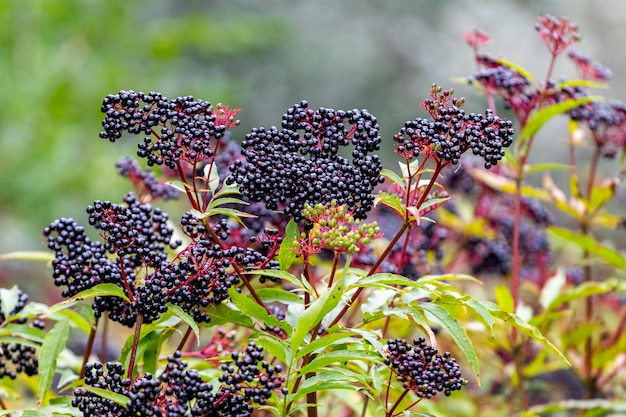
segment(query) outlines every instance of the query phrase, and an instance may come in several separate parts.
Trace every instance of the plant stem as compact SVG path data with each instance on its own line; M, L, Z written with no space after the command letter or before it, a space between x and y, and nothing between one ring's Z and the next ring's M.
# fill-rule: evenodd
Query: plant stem
M401 402L408 393L409 391L409 389L405 389L404 391L399 397L390 409L388 411L387 410L386 417L392 417L393 415L394 410L398 407Z
M143 315L138 312L136 321L135 326L134 336L129 359L129 365L127 373L127 377L132 380L134 367L135 365L137 350L140 337L142 322L143 324Z
M183 336L176 349L178 351L183 351L184 347L188 340L192 332L192 330L191 326L188 326L187 330Z
M78 378L83 379L85 375L85 366L87 363L91 354L97 330L99 320L100 319L96 318L94 325L91 329L88 339L84 354L83 355L83 359L81 369Z

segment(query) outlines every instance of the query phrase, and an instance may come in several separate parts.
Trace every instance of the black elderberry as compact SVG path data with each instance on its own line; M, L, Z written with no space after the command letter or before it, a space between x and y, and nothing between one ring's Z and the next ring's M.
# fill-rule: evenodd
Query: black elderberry
M431 398L441 391L448 397L452 391L460 390L467 382L462 376L457 361L448 353L440 354L436 348L427 344L424 338L419 338L414 340L412 344L403 339L390 339L387 344L387 354L384 362L391 370L398 381L402 383L404 389L412 391L420 398Z
M23 343L2 342L0 345L0 379L7 377L14 380L20 372L30 376L36 375L38 372L38 365L37 346L40 343L31 342L27 344ZM9 317L14 316L21 312L28 302L29 296L21 290L14 287L16 297L15 302L11 311L4 311L0 307L0 323L5 322ZM11 320L17 324L27 324L31 327L36 328L40 330L44 328L44 323L38 319L30 320L23 318L14 319ZM4 305L2 297L12 297L12 290L3 290L0 294L0 306Z
M164 200L177 199L180 194L179 190L158 180L153 172L148 169L141 169L137 161L129 157L122 157L116 164L117 170L119 174L130 179L134 186L140 200L153 200L159 198Z
M145 135L144 140L138 144L138 156L147 159L148 165L165 165L174 170L181 160L194 164L214 157L215 142L224 137L227 129L239 123L233 117L239 112L218 104L217 109L213 108L209 102L195 99L191 96L178 97L170 100L156 92L145 93L130 91L121 91L117 94L108 95L103 101L101 111L106 114L102 124L104 129L100 134L101 138L114 142L121 138L124 132L137 135L141 134Z
M309 109L306 101L295 105L284 114L281 128L255 128L247 135L241 146L245 161L238 161L230 167L231 175L227 181L237 183L244 198L251 202L263 202L269 210L282 209L285 214L300 222L303 218L301 212L305 204L314 205L318 203L327 205L332 201L347 205L356 218L364 218L373 205L372 189L384 180L380 174L382 167L380 159L371 153L378 150L380 146L379 126L375 117L365 110L336 111L329 108ZM340 150L350 146L352 149L352 160L340 155Z

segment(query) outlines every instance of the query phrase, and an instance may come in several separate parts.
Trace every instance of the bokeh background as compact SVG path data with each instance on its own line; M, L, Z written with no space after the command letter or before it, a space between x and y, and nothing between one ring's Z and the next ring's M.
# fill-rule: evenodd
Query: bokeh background
M124 89L161 92L168 97L187 95L240 108L241 126L232 132L240 140L251 127L277 125L285 109L305 98L313 107L366 108L378 117L388 143L384 153L392 154L391 135L406 121L421 114L418 106L433 82L456 89L457 93L467 96L469 109L484 110L486 103L473 89L453 79L474 73L473 55L461 36L476 27L484 29L494 38L486 50L522 65L541 79L547 69L548 53L533 27L539 14L564 15L579 23L583 39L575 48L610 67L615 73L610 89L601 93L617 99L626 97L626 62L623 46L626 39L626 3L622 0L492 0L470 1L434 0L267 0L0 0L0 253L19 250L45 250L40 230L56 217L84 218L84 207L97 199L119 201L130 186L114 172L118 157L135 154L136 141L124 140L113 145L98 138L101 118L100 107L103 96ZM0 283L23 283L40 273L21 262L3 262L0 266ZM555 72L556 78L574 76L573 67L563 58ZM552 145L563 137L550 137L550 130L536 147L545 149L551 159Z

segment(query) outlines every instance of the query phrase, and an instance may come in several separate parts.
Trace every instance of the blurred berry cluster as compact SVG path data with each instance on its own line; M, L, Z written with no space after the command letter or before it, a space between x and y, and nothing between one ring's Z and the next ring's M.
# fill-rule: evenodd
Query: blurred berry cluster
M25 343L4 342L0 342L0 379L7 377L14 380L19 372L30 376L38 374L38 350L34 345L38 344L31 341L27 344L25 340ZM21 290L14 287L16 291L6 290L0 291L0 324L7 323L7 319L20 313L28 303L29 296ZM12 324L25 325L28 321L28 326L42 330L46 326L42 321L37 319L31 320L24 318L10 320ZM1 306L7 306L12 307L11 311L3 311ZM8 298L15 294L16 296L14 300L3 299L4 297Z
M363 219L372 206L373 200L372 192L375 186L383 181L380 174L382 167L379 157L370 153L379 149L381 140L378 123L375 117L365 110L336 110L325 108L314 110L308 108L308 103L304 101L289 109L282 119L282 128L256 128L246 135L241 152L246 161L236 161L231 168L231 176L227 181L237 184L244 198L251 202L264 202L269 210L283 209L284 213L299 222L303 219L301 212L305 204L314 205L319 203L327 205L332 201L347 206L357 219ZM352 149L351 160L341 155L345 148Z

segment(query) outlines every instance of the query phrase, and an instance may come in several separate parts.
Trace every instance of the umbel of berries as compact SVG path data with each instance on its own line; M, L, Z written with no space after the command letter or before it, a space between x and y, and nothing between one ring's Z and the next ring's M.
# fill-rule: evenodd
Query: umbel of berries
M431 92L431 98L423 101L421 106L431 114L432 120L417 118L412 121L407 121L404 126L394 137L396 148L396 153L407 160L411 160L424 153L424 158L433 158L438 165L458 164L462 154L470 150L474 154L484 159L484 164L486 168L496 165L505 155L504 149L512 144L512 139L514 132L512 122L500 118L494 115L492 111L488 110L483 114L466 113L462 108L465 100L454 98L452 90L443 91L441 87L433 85Z
M100 232L102 242L92 242L83 228L74 219L57 219L44 229L44 236L48 238L48 248L55 252L55 258L52 263L55 285L64 287L63 296L70 297L101 283L113 283L122 289L128 300L114 296L94 297L93 308L97 318L107 311L111 319L128 326L134 325L138 313L142 315L144 322L148 323L153 321L166 311L167 289L175 286L166 251L167 247L174 247L179 243L172 240L173 229L167 225L168 215L148 204L140 204L131 192L124 199L124 206L98 200L87 208L90 224Z
M382 167L379 157L371 153L379 149L381 140L378 123L375 117L365 110L334 110L329 108L309 109L307 101L303 101L291 108L283 115L281 128L256 128L246 135L241 152L246 161L237 161L230 168L232 174L228 181L237 183L244 198L251 202L264 202L269 210L283 209L284 213L298 221L304 219L301 212L305 204L312 206L319 204L328 205L331 201L347 206L357 219L363 219L374 203L372 193L375 186L384 180L380 174ZM344 157L346 150L351 154L351 158Z
M447 352L443 354L439 353L437 349L427 344L424 338L414 339L412 345L404 339L390 339L387 344L387 354L384 362L402 385L404 389L403 396L412 391L420 399L431 398L441 391L448 397L452 391L460 390L467 382L462 376L456 360Z
M33 346L20 343L2 342L0 345L0 380L5 377L12 379L16 378L18 373L23 373L29 376L37 375L38 369L38 362L37 349ZM28 295L16 287L10 289L0 289L0 323L7 323L8 318L16 315L22 311L28 302ZM45 324L39 320L33 320L28 326L42 330ZM27 318L20 318L10 321L15 324L26 324ZM3 311L2 306L10 308L10 311Z
M235 366L228 364L223 368L225 372L217 381L221 384L214 389L214 384L203 381L199 373L192 369L187 369L187 363L181 359L181 355L178 351L169 357L164 371L157 376L147 373L132 380L126 377L124 367L116 362L87 364L85 368L85 385L109 391L128 398L125 404L121 405L82 388L75 389L72 405L80 410L85 417L117 417L140 416L176 417L195 416L218 417L249 417L254 410L253 404L264 404L274 391L280 390L284 378L279 375L280 367L274 367L263 361L262 350L252 344L244 352L232 354Z
M213 157L218 140L224 137L226 130L238 124L234 117L240 111L218 104L215 110L211 103L189 96L179 97L169 100L157 92L146 93L130 91L121 91L117 94L108 95L103 101L101 110L106 116L102 123L104 131L99 134L101 138L114 142L121 138L124 132L146 135L138 145L138 156L147 159L148 165L164 165L172 169L181 169L181 160L193 165Z

